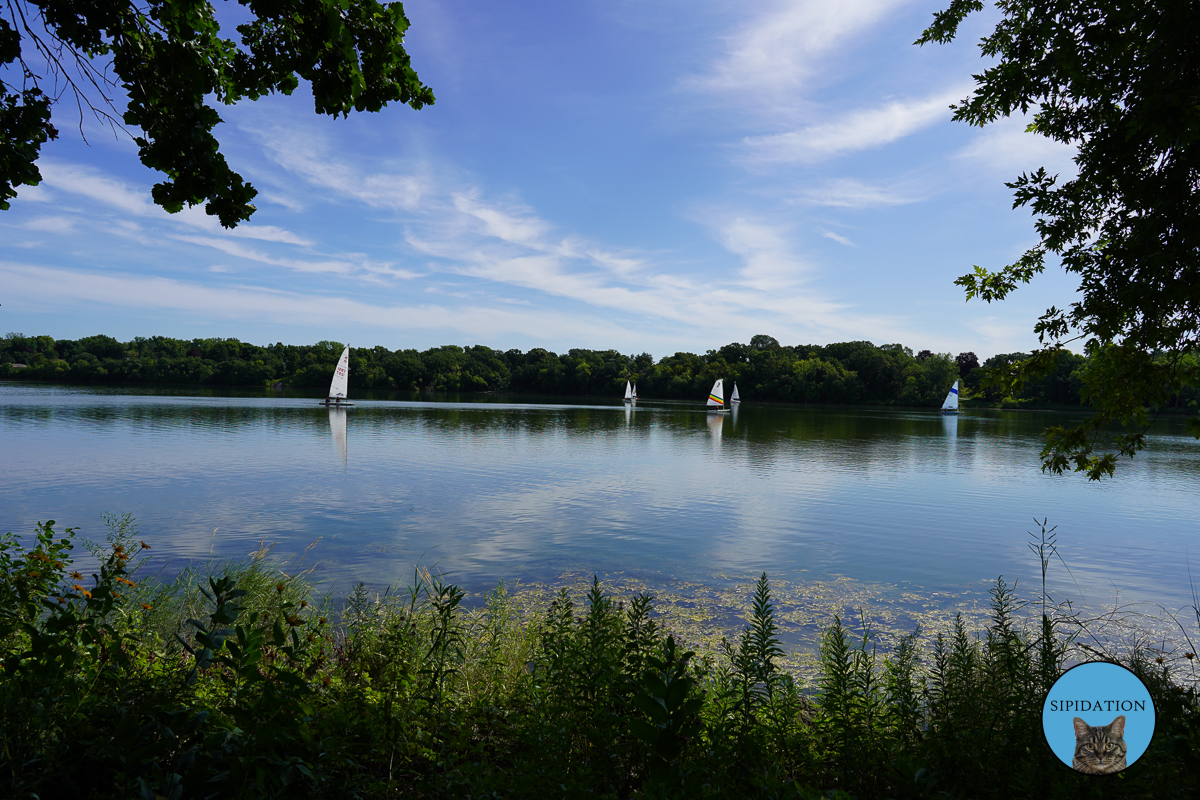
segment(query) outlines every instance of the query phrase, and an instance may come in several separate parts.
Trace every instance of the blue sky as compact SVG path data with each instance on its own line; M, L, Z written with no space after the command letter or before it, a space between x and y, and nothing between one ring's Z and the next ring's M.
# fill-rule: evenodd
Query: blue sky
M252 220L228 232L197 207L171 216L151 204L150 187L161 177L139 163L133 143L84 121L85 145L73 105L55 111L61 137L43 148L43 184L25 189L0 218L0 330L72 338L101 332L115 336L235 337L260 344L331 339L392 348L482 344L497 348L615 348L627 353L700 352L764 332L787 344L865 340L983 356L1035 347L1032 323L1048 305L1070 303L1076 284L1053 269L1000 304L968 303L953 280L978 264L997 269L1036 241L1029 210L1013 210L1005 181L1038 166L1071 175L1071 149L1024 131L1025 120L1011 119L980 129L951 121L950 103L967 96L982 62L976 44L998 19L993 9L971 17L952 46L911 45L945 1L859 0L746 4L711 0L572 1L416 0L405 4L413 64L438 101L419 112L401 106L339 120L315 116L307 90L223 108L218 134L228 161L260 190Z

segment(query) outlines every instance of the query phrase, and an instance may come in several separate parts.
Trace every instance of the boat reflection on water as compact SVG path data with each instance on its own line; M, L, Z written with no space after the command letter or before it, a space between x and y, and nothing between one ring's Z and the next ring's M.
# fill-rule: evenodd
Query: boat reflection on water
M347 409L330 406L328 409L330 429L336 450L344 466L348 463L347 448Z
M943 431L947 438L952 440L957 438L958 425L960 417L955 414L947 414L941 416Z
M721 413L713 413L711 412L707 414L707 421L710 434L714 443L719 446L722 438L724 424L726 417Z

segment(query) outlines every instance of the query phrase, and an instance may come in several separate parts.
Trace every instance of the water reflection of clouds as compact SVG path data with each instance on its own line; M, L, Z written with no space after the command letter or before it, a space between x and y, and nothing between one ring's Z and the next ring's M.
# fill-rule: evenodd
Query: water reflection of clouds
M1190 498L1200 459L1196 443L1168 424L1155 432L1154 449L1127 466L1117 482L1101 485L1039 471L1040 429L1063 416L965 413L954 419L926 413L751 406L717 416L686 405L532 406L368 403L338 417L311 402L279 399L121 397L67 392L10 394L0 388L0 432L22 462L0 504L4 530L28 530L38 518L92 524L102 510L129 511L180 558L243 557L265 538L287 555L324 536L316 554L321 572L344 582L407 580L409 566L425 553L448 569L486 584L500 577L546 577L561 568L660 570L682 575L714 572L839 575L933 586L1037 574L1024 534L1035 514L1060 524L1060 547L1087 594L1106 598L1114 582L1127 594L1166 601L1186 596L1186 575L1171 573L1200 519ZM345 431L354 438L355 458L348 460Z

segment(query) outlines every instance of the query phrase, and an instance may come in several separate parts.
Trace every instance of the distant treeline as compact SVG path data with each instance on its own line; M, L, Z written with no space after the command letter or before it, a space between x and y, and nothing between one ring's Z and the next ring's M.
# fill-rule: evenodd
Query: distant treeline
M483 346L390 350L382 346L351 350L350 391L374 390L471 392L475 391L604 396L621 395L626 380L637 382L641 397L691 399L704 396L718 377L738 384L743 399L807 403L938 406L956 377L964 379L964 395L999 402L1002 398L981 388L980 363L974 353L951 354L912 350L899 344L876 345L863 341L818 345L783 346L771 336L757 335L747 344L733 343L701 355L680 352L657 361L649 354L625 355L613 350L573 349L561 355L543 349L499 351ZM0 379L78 382L175 384L251 387L272 386L325 389L344 345L330 340L302 346L279 344L260 346L223 338L183 340L157 336L122 342L103 334L70 341L10 333L0 340ZM1087 358L1064 352L1057 373L1025 386L1020 396L1006 402L1035 405L1079 403ZM988 358L985 367L1024 357L1016 352Z

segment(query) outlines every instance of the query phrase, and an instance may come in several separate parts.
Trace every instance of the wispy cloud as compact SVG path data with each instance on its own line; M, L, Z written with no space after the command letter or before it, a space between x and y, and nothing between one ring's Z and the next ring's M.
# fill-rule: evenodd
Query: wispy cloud
M45 217L39 217L29 221L23 227L30 230L59 234L74 233L74 221L68 218L61 216L47 216Z
M202 206L186 207L176 214L168 214L149 200L148 192L131 188L127 184L92 168L51 160L39 162L46 187L56 191L85 197L120 213L175 223L225 236L245 238L310 247L314 242L291 232L274 226L260 226L244 223L233 229L224 229L216 218L206 213Z
M367 171L355 168L333 157L324 142L310 131L286 131L278 129L258 129L253 131L260 139L270 158L281 167L317 186L373 208L414 210L429 191L428 179L420 174Z
M975 168L982 167L992 173L1000 173L1010 176L1044 166L1050 174L1060 174L1065 180L1074 177L1078 170L1072 159L1078 151L1076 147L1055 141L1039 134L1026 132L1026 128L1032 118L1015 116L992 123L980 132L971 143L956 154L957 159L971 163Z
M856 246L851 240L845 237L831 231L823 231L821 235L825 238L830 239L843 245L852 247Z
M792 91L814 72L821 61L831 51L843 45L847 39L881 20L887 13L908 0L842 0L838 2L823 0L785 0L776 3L744 25L726 40L725 50L708 74L690 79L693 85L715 91L766 94Z
M362 277L388 276L394 278L410 279L417 277L418 273L397 268L390 264L372 262L365 259L350 261L337 259L311 260L277 257L252 248L238 242L216 237L192 235L175 235L174 239L212 248L231 256L270 265L284 267L294 271L308 273L323 273Z
M904 205L920 201L922 197L916 186L907 185L888 185L874 184L851 178L839 178L821 182L817 185L800 190L789 202L794 204L857 209L886 206Z
M456 210L481 222L481 234L514 244L544 248L543 239L549 229L547 223L537 218L531 209L514 206L506 207L484 204L479 201L480 193L477 189L469 193L453 195L453 205Z
M810 125L798 130L761 136L747 137L743 140L747 153L747 161L761 164L814 163L887 144L938 122L950 121L949 105L965 96L966 88L958 88L919 100L890 102L882 107L853 111L831 121Z
M771 292L795 286L808 268L792 255L784 230L779 227L743 218L735 218L717 227L718 239L727 250L739 256L744 264L739 272L742 285L760 291Z
M477 340L507 333L526 335L534 328L550 339L568 340L582 336L595 341L630 341L630 336L617 325L602 320L582 319L576 315L541 309L498 309L485 306L403 305L369 302L331 295L277 291L242 285L212 286L163 278L107 273L101 274L0 262L0 277L9 295L30 302L76 303L125 309L168 310L211 318L267 320L282 324L308 324L314 319L338 319L354 325L394 331L452 330Z

